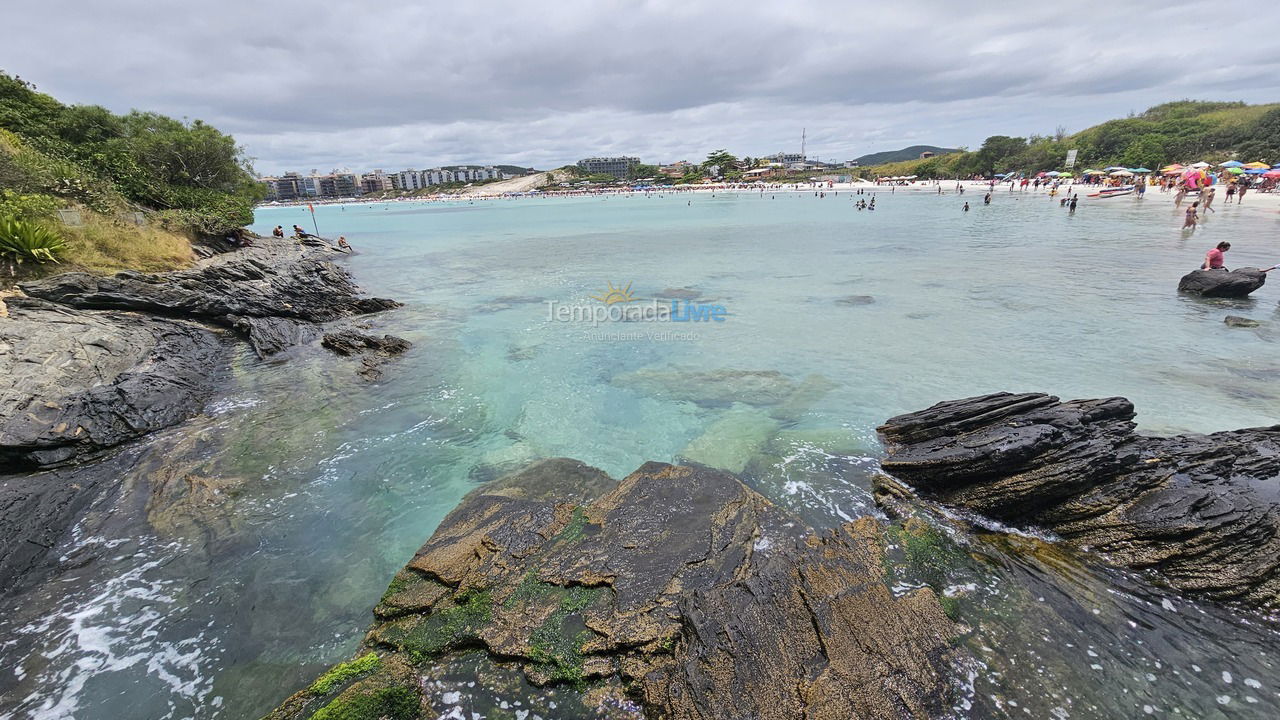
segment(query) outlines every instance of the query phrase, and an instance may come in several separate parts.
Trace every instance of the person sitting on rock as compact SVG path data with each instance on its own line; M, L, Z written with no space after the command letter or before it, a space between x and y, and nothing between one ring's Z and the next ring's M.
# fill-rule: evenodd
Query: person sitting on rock
M351 246L345 238L345 236L340 236L337 241L337 246L341 249L349 251L352 249Z
M1224 253L1232 247L1229 242L1224 241L1217 244L1215 248L1211 249L1206 253L1205 260L1202 266L1201 270L1227 270L1224 265Z
M273 237L280 238L284 238L284 232L282 226L278 225L273 229Z

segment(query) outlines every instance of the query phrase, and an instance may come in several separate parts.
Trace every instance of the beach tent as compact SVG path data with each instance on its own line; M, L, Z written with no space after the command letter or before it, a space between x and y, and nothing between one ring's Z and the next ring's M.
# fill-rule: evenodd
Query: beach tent
M1253 162L1242 165L1246 170L1257 169L1268 170L1271 166L1261 162Z
M1226 168L1237 168L1241 167L1245 164L1238 161L1232 160L1220 164L1219 167Z

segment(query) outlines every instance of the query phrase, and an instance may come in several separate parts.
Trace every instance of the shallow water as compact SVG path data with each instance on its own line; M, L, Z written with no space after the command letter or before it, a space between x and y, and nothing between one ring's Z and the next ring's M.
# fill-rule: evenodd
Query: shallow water
M1176 282L1214 242L1232 239L1229 265L1270 266L1280 250L1263 240L1280 222L1259 210L1225 207L1189 239L1166 196L1087 202L1072 216L1041 194L943 196L879 193L876 212L854 210L848 193L585 198L317 207L322 235L346 235L358 249L349 266L370 292L407 302L402 310L360 321L416 343L375 385L356 379L353 366L310 347L268 364L241 354L227 387L202 417L131 448L119 458L126 487L101 501L66 548L63 574L0 607L0 718L254 717L354 650L388 580L470 487L533 457L572 456L621 477L647 460L689 459L732 470L818 527L876 511L867 490L880 452L873 428L886 418L943 400L997 390L1052 392L1065 398L1123 395L1135 401L1143 430L1200 432L1273 423L1280 409L1274 291L1267 287L1253 300L1206 302L1177 296ZM948 572L977 665L960 717L1197 717L1270 718L1280 713L1280 635L1258 615L1194 603L1025 540L956 534L971 556ZM549 322L547 301L593 307L611 284L646 300L656 296L724 306L724 323ZM260 210L256 230L311 223L304 209ZM1226 328L1226 313L1264 321L1257 330ZM147 501L167 476L171 492Z

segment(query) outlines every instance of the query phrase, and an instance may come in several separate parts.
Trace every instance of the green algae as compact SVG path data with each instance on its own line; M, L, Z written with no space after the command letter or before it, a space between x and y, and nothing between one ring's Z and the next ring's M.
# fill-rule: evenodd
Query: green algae
M449 650L458 648L479 641L478 633L491 622L492 600L489 591L467 591L456 597L454 606L436 611L424 618L405 633L399 642L415 662L420 662Z
M572 516L565 528L553 539L553 542L573 543L578 541L584 536L587 523L587 519L585 511L582 506L576 506Z
M411 688L397 685L378 689L371 692L363 692L340 696L311 715L311 720L378 720L385 718L392 720L411 720L418 717L421 704L417 693Z
M375 653L370 652L354 660L337 664L314 682L309 688L309 692L318 696L327 695L339 686L354 678L377 670L381 665L381 660Z
M565 683L578 688L583 687L585 680L583 647L596 636L582 621L581 612L594 603L605 589L580 586L565 588L551 585L560 596L556 609L530 636L530 658L537 669L546 675L551 683Z

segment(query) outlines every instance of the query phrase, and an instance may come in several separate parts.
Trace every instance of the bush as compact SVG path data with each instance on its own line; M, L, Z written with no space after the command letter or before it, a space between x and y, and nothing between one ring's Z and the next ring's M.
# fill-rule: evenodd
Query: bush
M33 260L37 262L57 262L55 255L65 250L65 242L59 233L34 221L22 220L11 217L0 218L0 255L9 257L20 264L26 260Z
M0 217L7 217L22 220L38 220L52 218L56 212L64 204L56 198L48 195L38 194L21 194L7 189L0 192Z

